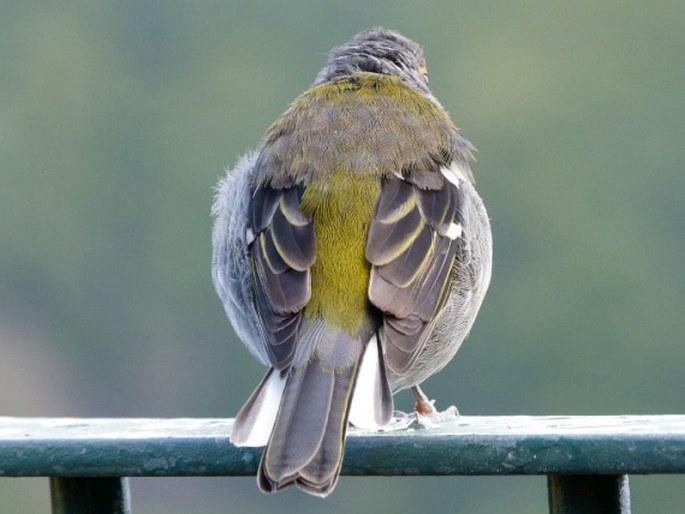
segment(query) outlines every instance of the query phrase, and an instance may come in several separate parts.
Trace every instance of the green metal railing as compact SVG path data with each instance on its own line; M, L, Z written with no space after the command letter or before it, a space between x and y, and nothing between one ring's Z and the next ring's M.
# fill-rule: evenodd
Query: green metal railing
M550 512L557 514L630 513L628 474L685 473L685 416L463 417L456 422L429 429L420 428L391 432L351 433L348 438L343 474L387 476L408 475L547 475ZM255 474L262 449L236 448L227 439L232 426L231 419L91 419L69 418L0 418L0 477L50 477L52 512L58 514L123 514L131 512L126 477L203 476L243 476Z

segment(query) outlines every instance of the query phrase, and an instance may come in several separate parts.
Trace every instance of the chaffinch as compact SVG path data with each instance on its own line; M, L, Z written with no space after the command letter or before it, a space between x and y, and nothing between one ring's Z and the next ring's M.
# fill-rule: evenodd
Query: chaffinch
M270 369L236 417L230 439L238 446L265 446L257 479L260 489L271 493L293 483L308 493L324 497L332 491L339 476L348 424L371 429L387 426L393 415L393 392L412 387L417 399L417 411L427 416L436 412L418 385L449 363L471 328L490 281L492 252L490 223L482 201L475 189L469 164L474 150L430 91L422 48L395 31L377 27L358 34L332 52L311 88L298 97L268 129L258 150L242 158L217 186L214 207L212 279L235 331L250 351Z

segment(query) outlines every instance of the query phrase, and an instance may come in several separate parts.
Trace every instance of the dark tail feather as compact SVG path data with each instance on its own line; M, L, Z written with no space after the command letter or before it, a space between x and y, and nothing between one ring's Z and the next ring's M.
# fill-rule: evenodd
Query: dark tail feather
M259 487L265 492L274 492L293 483L308 493L320 496L327 496L335 487L342 463L348 415L358 365L343 369L325 369L317 358L313 358L305 367L290 372L272 434L262 458L258 475Z

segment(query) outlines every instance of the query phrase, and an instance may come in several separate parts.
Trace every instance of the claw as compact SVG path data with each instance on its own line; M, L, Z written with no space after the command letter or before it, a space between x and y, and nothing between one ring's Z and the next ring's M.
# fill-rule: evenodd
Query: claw
M438 411L435 407L435 400L430 400L421 389L418 385L411 388L416 400L415 414L416 420L419 425L429 428L438 426L444 423L456 421L459 417L459 412L456 406L451 406L442 411Z
M442 424L457 421L460 415L456 406L451 406L442 411L438 411L435 406L435 401L428 398L418 385L411 388L416 400L415 412L407 413L400 411L393 411L392 417L389 423L372 430L356 427L350 423L349 431L354 433L375 432L381 431L388 432L403 430L411 427L411 425L416 424L420 427L431 428L437 427Z

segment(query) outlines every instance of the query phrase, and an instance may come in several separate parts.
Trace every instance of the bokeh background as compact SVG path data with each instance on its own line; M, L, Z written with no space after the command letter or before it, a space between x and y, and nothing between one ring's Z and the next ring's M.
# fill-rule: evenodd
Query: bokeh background
M419 2L380 2L122 0L0 1L0 415L63 416L225 417L234 415L264 373L231 332L209 278L212 186L237 157L256 145L265 129L312 80L331 48L373 24L396 28L424 45L434 92L479 150L474 171L494 224L495 264L491 289L471 336L453 363L425 385L442 406L455 402L467 415L683 413L685 354L685 4L682 0ZM259 494L252 478L133 479L133 507L138 514L253 512L383 512L546 513L545 478L483 477L364 479L343 477L335 493L324 502L290 491L270 498ZM680 513L685 503L685 477L633 477L634 512ZM46 479L0 479L0 513L41 513L50 509Z

